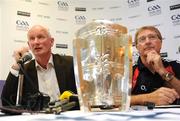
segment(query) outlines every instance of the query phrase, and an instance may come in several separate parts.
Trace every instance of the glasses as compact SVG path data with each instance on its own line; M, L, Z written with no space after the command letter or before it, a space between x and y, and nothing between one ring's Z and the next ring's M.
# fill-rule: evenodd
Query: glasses
M153 41L158 39L158 38L157 34L148 34L150 35L140 37L137 39L139 43L142 43L146 41L146 38L148 38L148 40Z

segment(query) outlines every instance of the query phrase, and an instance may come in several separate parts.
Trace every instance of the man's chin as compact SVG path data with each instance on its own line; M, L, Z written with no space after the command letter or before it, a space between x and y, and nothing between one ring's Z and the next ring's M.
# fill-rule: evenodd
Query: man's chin
M41 56L42 54L43 53L39 51L37 52L38 51L34 52L34 55L37 56Z
M147 54L153 50L147 50L145 51L144 52L144 56L147 57Z

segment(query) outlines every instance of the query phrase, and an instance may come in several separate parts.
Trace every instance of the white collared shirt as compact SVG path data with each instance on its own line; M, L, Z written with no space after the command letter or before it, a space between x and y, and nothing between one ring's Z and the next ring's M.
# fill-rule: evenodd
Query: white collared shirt
M47 69L42 68L35 60L35 64L37 71L38 81L39 87L39 91L50 96L50 101L54 101L59 99L60 92L58 83L55 71L52 55L51 56L48 63L47 68ZM20 72L11 68L10 71L14 76L18 77L18 73Z
M50 101L53 101L58 100L60 94L59 87L55 71L52 55L51 56L48 63L47 68L47 69L42 68L35 60L35 63L37 71L38 79L39 87L39 91L49 95L50 97Z

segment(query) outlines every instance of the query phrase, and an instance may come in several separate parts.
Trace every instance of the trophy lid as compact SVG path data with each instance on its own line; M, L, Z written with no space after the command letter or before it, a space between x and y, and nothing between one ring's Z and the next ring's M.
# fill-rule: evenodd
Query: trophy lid
M80 38L85 37L86 37L92 34L100 35L114 33L126 34L127 32L127 28L121 25L108 20L96 20L86 25L78 30L75 35L76 35L77 39L80 35L82 37Z

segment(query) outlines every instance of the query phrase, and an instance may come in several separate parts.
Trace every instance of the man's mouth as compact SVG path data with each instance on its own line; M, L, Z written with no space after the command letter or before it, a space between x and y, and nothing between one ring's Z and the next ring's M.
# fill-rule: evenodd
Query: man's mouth
M150 50L154 49L154 47L147 47L143 50Z
M39 47L35 47L34 50L41 50L41 48Z

